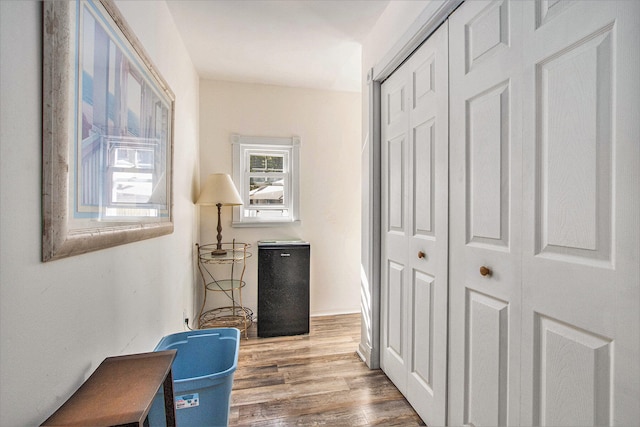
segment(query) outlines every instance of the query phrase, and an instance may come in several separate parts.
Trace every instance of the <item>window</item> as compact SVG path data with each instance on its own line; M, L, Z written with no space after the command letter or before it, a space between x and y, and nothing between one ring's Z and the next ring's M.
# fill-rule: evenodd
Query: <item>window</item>
M105 182L100 184L104 186L104 197L99 200L100 211L103 219L119 217L138 216L157 217L159 213L157 203L158 194L154 195L154 191L161 181L162 177L158 178L155 168L160 145L159 139L130 137L103 136L102 141L106 148L107 155L105 177Z
M232 135L233 151L233 178L244 204L240 206L234 207L234 226L257 226L280 225L299 221L299 147L300 141L298 137L285 138L255 137Z

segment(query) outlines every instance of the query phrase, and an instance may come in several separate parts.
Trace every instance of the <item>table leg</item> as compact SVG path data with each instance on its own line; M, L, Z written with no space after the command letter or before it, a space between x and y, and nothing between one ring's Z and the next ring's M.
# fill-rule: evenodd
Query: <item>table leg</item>
M165 407L166 427L176 427L176 418L174 398L172 370L170 369L167 375L163 384Z

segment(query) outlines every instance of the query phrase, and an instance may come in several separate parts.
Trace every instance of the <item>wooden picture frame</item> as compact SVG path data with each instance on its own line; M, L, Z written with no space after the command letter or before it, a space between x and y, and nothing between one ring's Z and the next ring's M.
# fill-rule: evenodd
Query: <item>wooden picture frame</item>
M42 180L42 261L48 261L172 233L172 179L174 112L175 96L152 62L116 7L112 0L43 1L43 143Z

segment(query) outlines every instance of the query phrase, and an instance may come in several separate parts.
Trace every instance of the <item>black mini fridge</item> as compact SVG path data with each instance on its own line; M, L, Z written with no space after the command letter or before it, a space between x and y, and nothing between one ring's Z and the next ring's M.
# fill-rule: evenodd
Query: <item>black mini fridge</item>
M258 337L265 337L297 335L309 333L310 257L310 243L301 241L259 241L258 249Z

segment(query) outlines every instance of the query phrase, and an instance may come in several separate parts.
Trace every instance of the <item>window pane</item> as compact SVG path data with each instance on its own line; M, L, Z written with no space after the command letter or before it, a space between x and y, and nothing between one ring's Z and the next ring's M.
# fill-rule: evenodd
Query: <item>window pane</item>
M114 172L112 176L112 193L111 201L114 203L133 203L138 204L147 203L152 193L152 173Z
M284 178L279 178L250 177L250 189L249 193L250 205L284 205Z
M256 155L252 154L250 157L250 172L284 172L284 156L264 155Z
M129 148L121 146L114 149L113 152L115 158L112 160L111 165L119 168L141 168L152 169L154 166L154 151L151 149Z
M289 216L289 210L285 208L286 209L271 209L264 208L260 209L244 209L244 216L248 218L285 218Z

